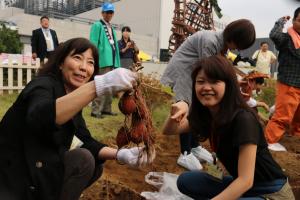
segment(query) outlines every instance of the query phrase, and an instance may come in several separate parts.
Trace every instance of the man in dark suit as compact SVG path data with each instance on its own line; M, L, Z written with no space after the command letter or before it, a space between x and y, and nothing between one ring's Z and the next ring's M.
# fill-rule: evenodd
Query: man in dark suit
M58 45L58 39L55 31L49 28L49 18L46 16L42 16L40 19L41 28L34 30L33 29L31 41L32 51L32 58L35 60L37 57L40 58L41 63L43 63L45 58L48 58Z

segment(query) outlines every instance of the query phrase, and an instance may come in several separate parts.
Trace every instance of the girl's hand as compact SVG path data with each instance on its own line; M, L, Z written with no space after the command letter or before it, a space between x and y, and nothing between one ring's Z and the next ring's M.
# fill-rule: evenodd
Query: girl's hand
M179 101L179 102L172 104L171 109L170 118L174 120L179 123L182 119L187 117L189 109L188 105L187 103L183 101Z

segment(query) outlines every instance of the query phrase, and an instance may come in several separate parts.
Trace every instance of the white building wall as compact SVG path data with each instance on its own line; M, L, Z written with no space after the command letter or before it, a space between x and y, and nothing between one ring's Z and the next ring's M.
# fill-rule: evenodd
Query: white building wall
M174 0L161 0L161 9L160 11L161 13L159 39L159 49L168 49L170 35L172 34L171 30L172 26L172 22L174 13L175 3L174 5Z
M132 28L132 32L141 35L145 35L153 37L159 37L159 32L160 10L160 4L161 0L122 0L114 3L116 11L112 20L112 23L119 24L129 26ZM90 11L76 15L80 17L97 20L101 19L101 8L97 8ZM172 0L165 0L168 1Z
M135 40L140 49L149 54L158 57L159 49L168 49L168 43L171 33L172 21L174 9L174 0L124 0L114 3L116 11L112 21L114 24L129 25L132 29L132 39ZM40 27L39 21L40 16L29 15L24 13L24 10L10 7L0 11L0 19L4 19L8 21L13 21L18 25L19 33L24 36L31 36L33 30ZM62 42L68 39L76 37L82 37L89 38L90 25L68 20L59 20L50 18L50 27L57 31L59 41ZM101 8L97 8L90 11L78 15L76 16L94 20L99 20L101 17ZM214 17L216 29L220 29L230 22L230 18L226 15L219 19ZM121 38L121 34L118 30L116 37ZM27 46L25 51L28 51Z
M27 37L28 38L21 41L24 42L24 53L28 54L28 51L31 51L30 42L29 38L32 34L32 30L36 29L40 27L40 16L25 14L23 9L13 8L10 7L0 11L0 20L12 21L16 23L18 27L19 34L23 37ZM68 20L61 20L50 18L50 28L56 30L59 42L62 42L75 37L80 37L89 38L89 34L91 25L87 24L80 23ZM156 55L157 49L157 38L152 37L133 33L131 38L136 41L140 49L151 55ZM121 35L120 31L117 31L117 37L121 39ZM96 10L99 11L99 9Z
M112 23L117 24L123 26L129 26L132 31L132 39L136 41L140 49L153 56L157 56L159 51L160 21L160 12L161 0L122 0L114 3L116 11L112 20ZM87 18L89 19L98 20L102 18L101 13L101 8L97 8L90 11L77 15L77 17ZM145 38L152 38L150 40ZM172 0L165 0L170 1Z

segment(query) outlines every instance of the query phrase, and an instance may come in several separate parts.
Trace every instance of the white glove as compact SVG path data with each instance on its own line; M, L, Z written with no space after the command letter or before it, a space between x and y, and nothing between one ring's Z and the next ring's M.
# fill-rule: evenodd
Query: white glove
M97 96L100 96L104 94L110 95L116 93L120 91L124 91L129 90L133 88L133 84L135 84L137 78L137 74L127 69L123 68L118 68L116 69L111 71L103 75L99 75L95 76L94 80L96 89Z
M125 149L120 149L117 154L117 160L120 162L128 165L135 168L138 167L145 166L147 163L147 154L145 153L143 153L144 148L138 147L134 147L129 149L123 148Z

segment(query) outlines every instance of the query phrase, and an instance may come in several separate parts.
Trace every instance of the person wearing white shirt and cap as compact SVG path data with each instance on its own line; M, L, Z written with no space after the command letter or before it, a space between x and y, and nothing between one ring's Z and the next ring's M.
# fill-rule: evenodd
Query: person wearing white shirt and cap
M115 6L111 3L104 3L102 6L102 19L98 20L91 26L90 35L90 41L97 47L99 54L99 74L104 74L112 70L120 67L120 60L119 49L117 41L116 33L114 29L111 24L111 21L113 17L115 12ZM95 99L92 104L92 109L91 116L97 118L103 118L104 115L109 115L113 116L117 113L113 113L111 108L112 100L112 96L108 95L105 95Z

